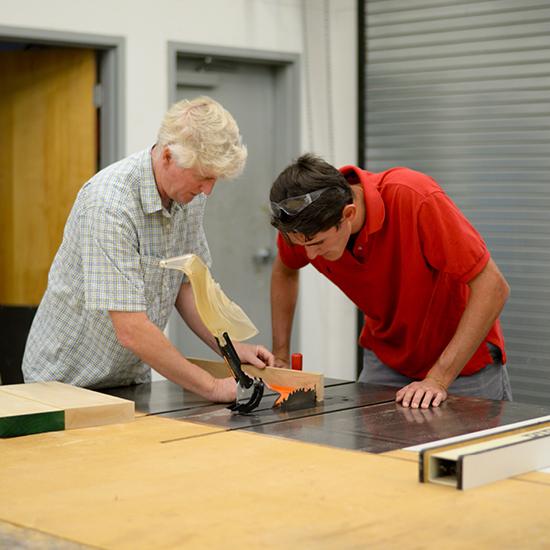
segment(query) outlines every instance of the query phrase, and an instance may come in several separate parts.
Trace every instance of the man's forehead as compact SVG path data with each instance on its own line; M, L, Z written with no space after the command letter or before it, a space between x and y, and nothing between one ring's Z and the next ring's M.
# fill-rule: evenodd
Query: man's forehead
M303 246L307 244L313 243L314 241L321 240L323 236L320 232L312 236L307 237L301 233L293 232L287 234L288 237L291 243L294 244Z
M188 169L193 176L198 179L218 179L218 176L214 173L214 169L204 166L199 163L196 163Z
M288 238L291 243L296 244L303 245L306 241L305 237L303 234L299 233L291 232L293 233L287 233Z

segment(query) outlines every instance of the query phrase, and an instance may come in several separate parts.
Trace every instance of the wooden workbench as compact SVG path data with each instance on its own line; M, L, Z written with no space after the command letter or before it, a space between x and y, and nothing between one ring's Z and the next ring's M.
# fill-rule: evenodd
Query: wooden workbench
M28 436L0 441L0 520L25 539L35 530L61 541L103 548L354 548L550 548L550 475L538 473L528 474L464 492L437 485L419 484L416 454L404 451L376 454L340 449L244 431L225 431L216 427L154 416L138 416L134 422Z

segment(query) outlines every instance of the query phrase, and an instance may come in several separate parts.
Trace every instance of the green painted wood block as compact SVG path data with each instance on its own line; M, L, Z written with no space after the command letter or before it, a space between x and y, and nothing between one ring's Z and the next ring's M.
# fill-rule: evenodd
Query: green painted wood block
M65 415L64 410L59 407L54 407L15 395L11 394L8 390L11 386L0 386L0 437L4 438L50 431L63 430L65 425Z
M4 417L0 419L0 437L5 438L54 431L65 430L65 414L63 410L55 411Z
M54 381L34 383L0 386L0 438L13 437L52 431L73 429L134 420L134 402Z

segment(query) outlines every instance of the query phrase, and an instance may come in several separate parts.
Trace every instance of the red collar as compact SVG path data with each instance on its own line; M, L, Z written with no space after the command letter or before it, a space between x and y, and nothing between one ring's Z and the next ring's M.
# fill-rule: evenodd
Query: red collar
M368 240L368 236L381 229L385 218L385 209L382 197L378 189L381 177L377 174L372 174L354 166L348 165L339 169L350 184L361 183L364 192L365 208L365 222L358 234L354 246L354 255L362 251Z

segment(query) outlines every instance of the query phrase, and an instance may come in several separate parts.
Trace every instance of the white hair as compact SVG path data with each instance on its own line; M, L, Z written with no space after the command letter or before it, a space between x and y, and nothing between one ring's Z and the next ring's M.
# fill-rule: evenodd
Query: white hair
M231 114L217 102L205 95L191 100L183 100L172 105L165 115L158 133L157 143L160 151L164 147L168 147L178 165L183 168L190 168L195 167L204 173L220 178L226 178L230 179L238 176L243 171L248 152L242 141L237 124Z

